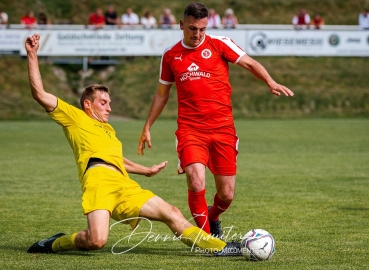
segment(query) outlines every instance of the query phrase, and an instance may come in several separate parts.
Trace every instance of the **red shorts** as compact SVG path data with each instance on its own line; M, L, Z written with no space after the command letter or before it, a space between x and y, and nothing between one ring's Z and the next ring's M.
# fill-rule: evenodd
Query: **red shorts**
M236 175L236 162L238 151L238 138L236 135L234 127L227 127L214 130L180 129L176 131L177 146L178 160L179 158L178 169L178 174L183 173L186 166L193 163L201 163L208 167L212 174L232 176L232 175Z

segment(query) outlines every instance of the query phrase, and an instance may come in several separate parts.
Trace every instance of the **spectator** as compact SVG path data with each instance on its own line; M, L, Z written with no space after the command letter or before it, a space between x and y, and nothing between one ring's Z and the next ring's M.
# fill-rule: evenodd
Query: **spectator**
M292 20L292 24L293 24L295 29L309 29L309 27L311 20L309 15L306 11L305 9L301 9L299 13L300 14L295 15Z
M118 25L119 23L117 12L115 10L113 5L109 5L107 11L105 13L105 24L111 26Z
M220 17L216 12L214 9L209 9L208 25L206 26L209 28L220 28L221 26L221 21Z
M126 11L126 13L122 15L121 20L123 25L138 25L139 23L139 19L138 15L133 12L132 8L127 8Z
M104 16L101 8L97 8L94 13L91 14L89 18L89 25L93 25L94 27L94 29L100 29L104 27L105 25L105 18Z
M237 17L234 14L233 10L231 8L227 8L229 9L226 9L224 15L222 19L222 24L224 27L225 28L235 28L238 23Z
M51 22L47 17L46 13L42 12L39 12L38 15L37 21L38 25L50 25L51 23Z
M170 9L169 8L165 8L163 11L162 15L160 17L159 23L161 28L171 28L172 26L172 25L176 24L176 19L174 15L172 14Z
M369 13L368 9L364 9L362 13L359 15L358 19L359 27L364 30L369 30L369 16L368 12Z
M2 11L1 6L0 8L0 25L6 25L8 22L8 15L6 13Z
M321 29L321 26L325 24L324 20L319 13L316 13L314 16L313 20L311 22L314 27L314 29Z
M149 29L156 28L157 26L157 22L155 18L152 14L152 12L148 11L147 11L141 19L140 21L143 26L145 29Z
M37 25L37 21L34 15L33 11L28 11L25 15L21 17L21 24L25 26L27 29L31 29L35 27Z

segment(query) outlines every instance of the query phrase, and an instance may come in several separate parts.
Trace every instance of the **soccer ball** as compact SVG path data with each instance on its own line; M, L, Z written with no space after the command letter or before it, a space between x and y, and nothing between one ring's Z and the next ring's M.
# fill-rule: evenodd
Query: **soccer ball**
M241 241L241 249L242 253L247 260L254 261L262 261L270 259L273 255L275 251L275 243L274 239L270 233L262 229L253 229L245 234Z

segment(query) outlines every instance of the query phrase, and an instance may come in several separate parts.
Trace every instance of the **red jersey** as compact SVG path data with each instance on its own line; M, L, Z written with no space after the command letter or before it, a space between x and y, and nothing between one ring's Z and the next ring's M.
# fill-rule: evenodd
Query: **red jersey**
M245 53L242 49L237 46L231 39L221 36L205 35L204 39L201 44L194 48L187 46L181 41L171 47L167 48L162 56L160 70L160 82L164 84L169 84L176 83L178 106L178 127L190 126L201 129L211 129L225 126L234 125L233 120L231 100L231 94L232 90L229 80L228 62L237 63Z
M94 13L90 15L89 22L90 25L99 24L105 23L105 18L106 17L97 15Z
M36 23L36 18L34 17L23 16L21 19L21 23L27 25L32 25Z

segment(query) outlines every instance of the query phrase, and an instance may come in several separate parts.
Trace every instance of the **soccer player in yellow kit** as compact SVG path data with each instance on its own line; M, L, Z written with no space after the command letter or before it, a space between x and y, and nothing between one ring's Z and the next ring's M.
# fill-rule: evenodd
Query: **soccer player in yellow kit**
M78 169L79 178L82 188L82 206L84 213L87 217L88 229L69 235L61 233L35 243L28 249L28 253L52 253L69 250L95 250L103 248L108 239L110 217L118 221L126 220L134 229L140 217L163 222L178 236L182 236L181 241L189 246L202 248L219 256L240 256L241 252L239 243L227 243L220 239L215 238L188 222L179 210L148 190L144 190L134 181L130 179L128 173L132 173L152 176L158 173L167 165L166 161L148 168L123 157L121 142L117 139L114 129L107 123L111 109L109 91L107 87L99 85L92 85L85 88L80 101L82 110L76 108L53 95L44 91L38 64L37 51L39 47L40 36L36 34L26 39L25 46L27 52L29 81L33 98L42 106L53 120L63 127L64 132L73 150Z

